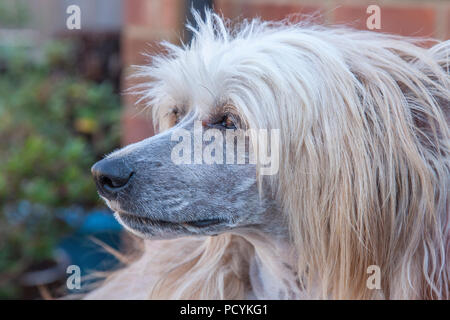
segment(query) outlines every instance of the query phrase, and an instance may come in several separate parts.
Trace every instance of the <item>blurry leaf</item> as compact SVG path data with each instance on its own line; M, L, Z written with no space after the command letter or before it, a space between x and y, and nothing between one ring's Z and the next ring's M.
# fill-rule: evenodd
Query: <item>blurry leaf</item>
M75 123L75 127L79 132L89 134L93 133L98 129L98 125L96 120L89 118L78 118Z
M42 46L41 60L32 59L28 48L0 46L0 158L0 279L11 279L32 264L50 258L58 239L70 229L55 216L58 209L76 204L88 208L99 203L90 171L92 164L107 152L119 146L120 99L109 83L96 84L79 77L71 68L76 61L72 56L72 47L71 43L56 41ZM0 297L14 297L19 291L11 282L0 282ZM3 17L2 4L0 0L0 21Z

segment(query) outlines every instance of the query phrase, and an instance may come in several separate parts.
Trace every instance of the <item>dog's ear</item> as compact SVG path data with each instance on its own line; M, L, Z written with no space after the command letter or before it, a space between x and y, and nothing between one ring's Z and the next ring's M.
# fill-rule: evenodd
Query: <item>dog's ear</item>
M426 88L428 92L433 92L433 98L422 96L409 86L402 82L398 82L399 87L402 91L405 98L412 102L410 105L410 112L412 129L418 142L427 150L434 153L442 154L442 144L441 142L448 133L448 123L450 123L450 99L449 88L450 82L448 78L450 67L449 57L450 53L450 40L436 45L428 50L435 64L425 64L420 60L414 60L410 62L413 67L422 72L424 76L420 80L419 86ZM440 77L442 69L446 72L447 78Z
M328 102L321 112L329 106L343 111L334 115L332 124L325 115L312 128L308 137L302 143L296 154L283 155L280 173L280 199L288 216L292 235L298 251L298 273L307 277L306 287L310 287L315 281L307 278L314 269L322 283L322 297L327 298L366 298L427 297L441 294L438 288L434 293L426 283L434 281L442 285L441 279L428 280L434 271L426 268L421 270L422 263L431 252L436 255L437 266L446 258L437 249L442 242L440 233L441 223L445 225L446 193L446 180L448 167L443 160L448 152L448 134L449 94L449 78L441 69L449 66L442 48L430 49L432 54L425 49L393 42L390 50L380 50L376 55L371 53L349 62L351 69L345 80L352 85L336 84L346 94L340 106L338 99ZM372 265L378 265L384 275L381 279L382 291L366 288L367 268ZM431 239L428 243L422 239L425 233ZM410 270L403 273L406 265Z

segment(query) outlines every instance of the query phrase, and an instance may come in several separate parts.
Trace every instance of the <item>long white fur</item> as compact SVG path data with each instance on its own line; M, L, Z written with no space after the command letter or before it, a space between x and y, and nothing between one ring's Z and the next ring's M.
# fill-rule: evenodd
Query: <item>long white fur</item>
M142 257L109 278L103 286L90 294L87 298L199 298L203 299L259 297L264 298L385 298L390 299L449 298L449 140L449 65L450 41L438 43L429 50L416 45L416 40L377 33L302 24L264 22L257 20L246 21L233 27L221 17L208 12L204 22L196 15L198 26L192 44L179 47L166 43L167 54L154 57L151 65L140 67L138 74L147 80L138 88L143 100L153 107L155 121L164 130L163 117L172 106L180 105L206 113L213 107L227 103L236 107L251 128L280 128L282 141L279 174L272 184L289 223L290 239L286 244L262 234L240 235L229 233L214 237L148 242ZM254 258L267 269L262 281L268 283L274 280L285 287L286 295L274 297L268 292L253 292L250 271ZM382 290L369 290L366 285L368 266L374 264L381 267ZM293 279L283 267L285 261L292 265L303 292L295 292L282 279Z

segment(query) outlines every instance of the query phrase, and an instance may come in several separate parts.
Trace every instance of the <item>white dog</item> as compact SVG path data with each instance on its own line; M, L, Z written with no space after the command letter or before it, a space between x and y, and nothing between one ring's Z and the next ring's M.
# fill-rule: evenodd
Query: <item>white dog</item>
M415 40L377 33L297 24L247 21L233 27L217 15L208 12L204 22L195 14L199 26L191 44L179 47L166 43L168 54L154 57L151 65L140 67L138 74L146 80L137 90L153 109L153 116L160 134L115 152L92 168L100 194L115 212L117 218L128 230L145 239L142 256L114 274L86 298L198 298L202 299L259 298L292 299L304 298L393 299L449 298L449 97L450 88L449 67L450 41L439 43L429 49L418 46ZM261 165L248 162L253 136L245 146L245 163L173 163L173 148L181 141L175 132L193 132L197 120L204 129L216 129L214 135L232 130L237 136L230 141L237 151L243 149L237 142L243 129L279 129L279 168L274 175L260 175ZM209 138L187 155L208 147Z

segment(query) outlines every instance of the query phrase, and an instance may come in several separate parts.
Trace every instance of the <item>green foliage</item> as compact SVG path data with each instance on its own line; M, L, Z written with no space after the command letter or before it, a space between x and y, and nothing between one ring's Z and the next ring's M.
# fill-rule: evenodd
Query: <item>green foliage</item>
M0 26L7 27L19 27L24 25L30 21L29 11L27 9L27 5L26 0L2 0L0 3Z
M59 66L64 64L65 50L59 50L53 45L48 48L42 62L32 62L22 50L18 49L8 52L0 51L0 64L5 70L0 78L0 141L3 141L0 151L0 202L4 203L24 199L53 206L65 206L75 202L90 205L98 200L89 170L94 161L110 150L117 146L119 134L118 121L119 100L108 83L95 84L63 72Z
M69 229L56 215L57 209L75 204L90 208L99 202L90 171L91 164L119 145L119 98L109 83L93 83L78 76L70 44L56 41L41 50L33 51L29 48L0 47L0 288L0 296L15 296L17 289L8 282L32 264L49 258L59 238Z

